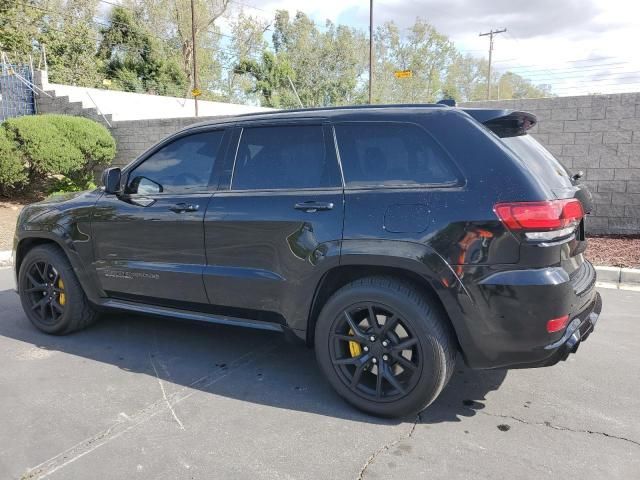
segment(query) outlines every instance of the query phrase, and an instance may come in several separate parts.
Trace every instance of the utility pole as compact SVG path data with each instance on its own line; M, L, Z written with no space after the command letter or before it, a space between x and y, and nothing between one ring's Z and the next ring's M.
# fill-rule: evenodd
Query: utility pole
M194 99L195 112L195 116L198 117L198 96L200 92L198 91L197 74L196 42L195 12L194 4L194 0L191 0L191 19L192 41L193 79L193 88L192 92Z
M479 36L489 36L490 41L489 48L488 68L487 87L487 100L489 100L491 95L491 84L492 62L493 40L495 35L506 32L508 29L504 28L500 30L490 30L490 32L480 33Z
M372 104L372 93L373 71L373 0L370 0L369 31L369 92L368 90L369 98L369 104Z

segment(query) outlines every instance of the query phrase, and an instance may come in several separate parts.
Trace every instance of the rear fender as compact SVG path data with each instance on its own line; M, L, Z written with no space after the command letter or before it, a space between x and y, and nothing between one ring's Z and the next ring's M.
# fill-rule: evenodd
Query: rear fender
M442 257L431 248L423 244L402 241L384 240L343 240L342 253L340 263L341 267L350 265L359 266L373 266L386 267L405 270L418 275L425 280L438 297L448 315L455 332L464 355L467 348L472 349L473 341L464 318L468 318L475 311L475 307L469 294L455 272Z

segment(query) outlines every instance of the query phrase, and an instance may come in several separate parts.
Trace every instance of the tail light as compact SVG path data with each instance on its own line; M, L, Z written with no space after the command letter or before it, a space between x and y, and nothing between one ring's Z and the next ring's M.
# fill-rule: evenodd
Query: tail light
M495 205L494 211L508 229L514 232L523 232L528 239L546 241L562 238L572 234L584 216L584 212L581 202L576 199L563 199L539 202L521 202L499 203Z

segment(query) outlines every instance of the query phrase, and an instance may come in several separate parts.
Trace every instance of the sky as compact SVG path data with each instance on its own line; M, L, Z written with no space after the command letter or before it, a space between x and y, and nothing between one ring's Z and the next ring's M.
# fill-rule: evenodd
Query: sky
M594 93L608 93L640 91L640 0L378 0L374 0L374 26L392 20L402 28L408 28L418 16L426 20L451 39L461 51L477 56L487 56L489 37L479 37L478 33L507 27L507 32L495 37L493 58L495 68L501 71L510 70L540 84L551 84L554 93L561 96ZM276 9L287 9L293 14L301 9L321 25L326 19L368 30L369 0L230 0L234 8L242 8L247 13L272 19Z

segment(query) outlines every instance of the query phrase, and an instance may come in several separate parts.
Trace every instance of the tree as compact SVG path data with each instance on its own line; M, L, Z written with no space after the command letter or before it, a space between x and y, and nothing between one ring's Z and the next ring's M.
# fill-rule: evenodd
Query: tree
M496 86L491 90L494 91L495 98L506 99L532 98L549 96L551 93L550 85L533 85L531 81L520 76L512 72L507 72L500 76Z
M45 11L33 8L38 3L34 0L29 0L19 3L14 0L0 0L0 50L7 52L15 56L15 61L20 62L25 62L32 53L34 48L34 44L40 36L40 27Z
M296 105L294 94L290 91L289 80L294 74L292 69L286 60L284 60L269 50L265 50L260 61L249 59L242 60L235 68L235 73L241 75L248 74L254 79L254 86L248 90L252 93L259 93L262 97L264 106L280 108L290 108Z
M177 52L180 66L188 85L193 85L193 56L194 46L192 41L191 0L126 0L125 5L139 12L145 24L156 37L165 39L171 50ZM218 50L220 35L215 23L227 10L229 0L195 0L195 29L198 54L198 77L200 85L204 87L203 96L215 98L212 92L218 89L221 77L221 66L218 60Z
M165 55L161 42L152 35L139 21L133 11L122 7L114 7L111 12L109 21L110 25L101 32L103 36L98 54L105 64L105 76L113 81L116 88L128 91L180 96L184 95L188 85L186 77L176 62L169 56Z
M355 29L344 26L336 26L327 20L323 33L305 13L298 12L292 20L287 11L277 11L275 18L275 23L272 41L276 54L286 59L295 73L295 85L302 102L307 107L363 102L363 85L361 78L365 70L366 62L364 54L367 43L364 33Z
M376 102L395 103L419 103L430 102L442 98L444 85L448 69L455 62L456 51L452 42L445 36L441 34L432 26L418 18L406 36L402 36L398 27L394 22L388 22L378 28L375 34L376 50L376 65L374 69L374 96ZM396 79L394 75L396 70L411 70L412 74L410 78Z
M85 86L97 86L101 81L100 62L96 58L96 52L99 33L93 21L97 8L98 0L61 0L54 11L61 12L60 15L51 16L42 27L41 43L46 45L48 59L49 79L55 83Z
M267 45L264 35L269 27L269 22L240 12L238 16L230 21L231 40L228 48L219 50L218 57L221 64L227 67L223 75L220 91L223 100L238 103L255 103L260 98L254 90L253 80L241 69L236 68L244 62L253 60L259 64Z

